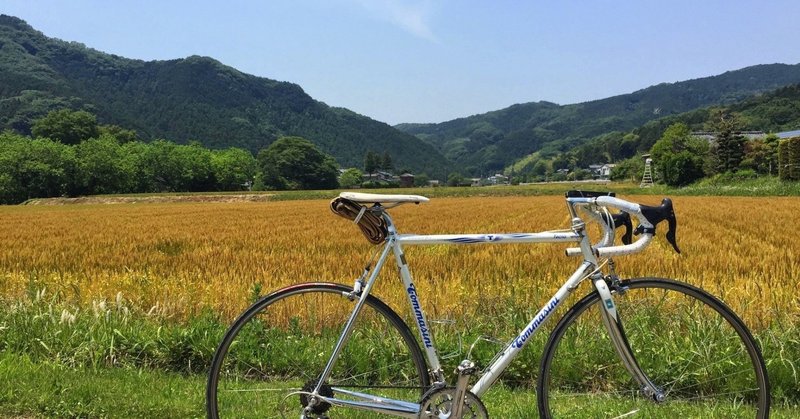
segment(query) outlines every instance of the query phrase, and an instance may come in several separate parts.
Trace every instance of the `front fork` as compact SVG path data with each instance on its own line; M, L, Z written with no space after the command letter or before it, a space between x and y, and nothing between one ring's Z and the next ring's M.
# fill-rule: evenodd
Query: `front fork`
M619 284L619 280L613 272L612 264L612 275L605 277L598 273L591 277L595 288L600 296L600 311L602 320L608 332L613 345L624 366L637 382L643 394L658 403L664 402L666 396L664 391L653 383L642 370L635 358L628 341L609 285L620 294L624 293L624 288Z

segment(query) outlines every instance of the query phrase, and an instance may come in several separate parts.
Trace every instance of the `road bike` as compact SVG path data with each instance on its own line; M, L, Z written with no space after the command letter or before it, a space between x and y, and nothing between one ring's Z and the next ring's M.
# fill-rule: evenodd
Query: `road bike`
M317 282L300 283L270 293L249 307L231 325L214 355L207 385L207 413L210 418L245 417L285 417L316 418L389 416L411 418L485 418L489 415L483 399L493 385L503 382L502 373L581 283L589 281L593 290L574 304L555 325L545 345L535 386L539 417L546 417L768 417L770 405L768 376L759 347L740 318L719 299L692 285L669 279L653 278L622 279L615 273L614 257L642 252L656 235L656 226L666 220L668 242L680 254L676 239L677 223L671 199L665 197L660 206L646 206L618 198L612 193L567 191L566 202L571 221L569 229L533 233L400 235L387 210L398 205L427 203L428 199L417 195L386 195L344 192L330 204L333 212L355 222L370 242L381 246L352 285ZM469 354L459 363L449 381L436 345L434 325L422 309L424 296L413 282L404 246L481 243L576 243L565 252L582 260L574 272L518 333L511 336L487 365L476 365ZM415 325L415 335L405 320L371 291L391 254L394 258L409 307L407 320ZM593 245L590 236L594 230L601 232ZM618 245L616 228L625 228ZM590 223L601 227L589 232ZM510 384L512 393L521 390Z

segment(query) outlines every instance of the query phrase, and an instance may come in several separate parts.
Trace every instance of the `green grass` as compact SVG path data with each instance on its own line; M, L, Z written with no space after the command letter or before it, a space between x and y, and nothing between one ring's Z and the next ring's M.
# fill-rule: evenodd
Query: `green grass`
M183 418L205 417L204 404L205 376L197 374L187 375L150 369L71 367L51 362L34 362L28 356L0 352L0 417L65 417L152 418L156 417ZM517 391L501 387L492 389L484 398L491 416L513 418L536 417L536 397L534 391ZM574 403L584 417L602 417L605 406L615 405L615 400L575 399ZM641 412L640 417L699 417L691 406L673 405L666 411L661 407L651 412ZM773 410L773 418L791 418L800 416L800 406L778 405ZM369 417L354 412L337 416L350 418ZM716 417L729 417L730 412L720 408Z
M720 175L706 178L696 183L677 190L677 194L688 195L743 196L796 196L800 195L800 182L784 182L775 177L770 177L764 176L756 178L746 179L737 179L735 175Z
M67 366L146 368L159 369L185 373L207 371L212 356L227 326L209 313L202 314L185 323L181 323L153 317L141 312L131 312L124 301L95 303L93 308L83 311L63 302L56 296L47 298L37 295L17 301L0 300L0 350L29 356L35 362L54 361Z
M201 375L184 375L149 369L115 368L69 367L61 363L44 361L34 362L28 356L3 352L0 356L0 416L89 417L113 417L182 418L203 416L205 377Z
M212 355L227 326L207 313L181 323L152 317L127 309L124 301L107 303L104 307L79 312L56 297L47 298L35 294L19 301L0 301L0 416L117 417L203 417L205 377ZM800 417L797 370L800 353L797 324L788 321L757 334L765 355L772 384L773 403L777 408L775 417ZM526 384L518 387L493 389L484 398L494 417L535 417L536 401L530 385L538 373L538 364L547 331L533 337L530 345L513 364L504 377L509 379L530 377ZM693 417L691 406L674 406L674 417ZM495 347L476 348L475 359L487 361ZM438 345L445 354L459 343L442 338ZM596 411L586 411L587 416L601 416L603 404L613 405L614 401L602 401ZM445 361L445 369L449 374L460 357ZM575 400L576 407L583 409L589 404L584 400ZM463 342L468 346L475 336L464 335ZM720 417L728 416L720 407Z

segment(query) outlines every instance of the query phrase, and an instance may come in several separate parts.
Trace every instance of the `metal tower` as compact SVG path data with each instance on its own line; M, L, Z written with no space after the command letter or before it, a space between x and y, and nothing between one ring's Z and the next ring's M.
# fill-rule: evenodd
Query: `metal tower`
M652 169L652 160L649 154L642 155L645 160L644 172L642 180L640 184L640 188L648 188L653 186Z

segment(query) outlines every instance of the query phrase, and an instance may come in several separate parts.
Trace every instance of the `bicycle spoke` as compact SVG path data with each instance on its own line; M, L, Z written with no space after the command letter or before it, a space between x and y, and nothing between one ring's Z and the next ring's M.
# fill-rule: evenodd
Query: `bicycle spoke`
M694 290L672 282L654 280L633 283L624 295L614 295L619 315L625 322L627 336L637 361L645 375L658 387L664 389L666 399L663 405L679 405L696 412L693 416L715 416L713 405L727 405L747 416L766 412L765 374L754 343L741 337L733 318L710 304L717 304ZM585 398L587 404L596 399L608 416L619 416L640 408L655 412L661 405L642 393L638 385L623 366L600 324L599 307L590 300L557 328L559 347L548 348L545 358L548 379L539 381L540 403L546 411L545 418L556 412L569 415L575 407L575 399ZM617 401L607 406L600 401L607 397Z
M280 391L282 392L288 390L284 388L261 388L259 389L250 389L228 390L224 390L227 392L261 392Z
M736 372L727 374L719 377L717 377L712 380L703 381L702 383L697 383L687 386L676 389L679 393L680 391L696 387L702 384L709 384L723 380L732 377L739 375L745 374L749 374L753 371L743 369Z
M213 401L219 417L280 417L294 410L298 412L308 401L308 392L317 387L321 395L335 395L333 388L359 388L361 392L382 396L416 401L427 386L427 369L420 351L408 329L391 309L372 298L368 299L354 325L347 344L343 348L327 380L319 386L317 382L343 329L344 320L355 305L354 301L342 297L343 286L323 284L310 284L297 289L290 288L252 309L253 313L240 319L236 334L228 339L224 358L215 360L213 390ZM322 404L315 407L315 414L322 417L329 406Z

